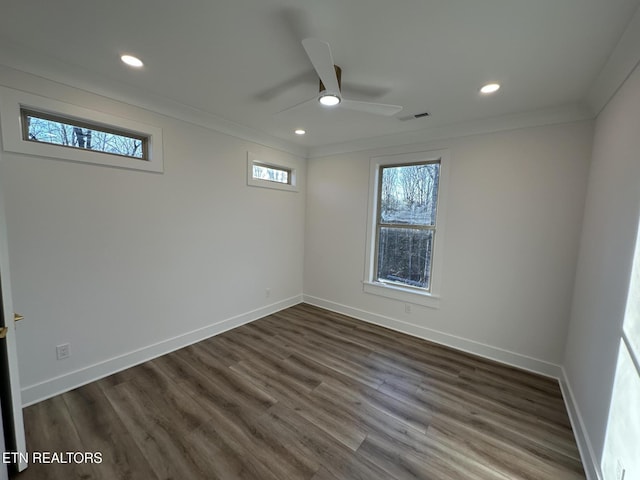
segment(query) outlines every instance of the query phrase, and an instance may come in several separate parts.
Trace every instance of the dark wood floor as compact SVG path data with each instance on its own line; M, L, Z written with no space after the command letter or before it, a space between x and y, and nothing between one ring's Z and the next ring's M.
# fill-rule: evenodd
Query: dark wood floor
M13 477L19 480L42 479L223 479L278 480L509 479L561 480L585 478L563 400L556 381L510 368L314 307L302 304L27 408L25 416L29 451L74 452L102 452L101 464L33 464L23 473Z

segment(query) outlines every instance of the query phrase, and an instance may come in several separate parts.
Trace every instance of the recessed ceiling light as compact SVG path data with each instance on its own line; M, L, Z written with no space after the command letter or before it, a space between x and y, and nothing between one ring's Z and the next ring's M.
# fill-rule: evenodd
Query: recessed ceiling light
M319 100L320 103L325 106L334 106L340 103L340 97L334 94L327 94L320 97Z
M306 133L307 132L303 129L297 129L293 132L297 135L305 135Z
M123 55L120 57L122 61L123 62L128 65L134 67L139 68L143 66L143 62L138 58L134 56L128 55Z
M489 83L480 88L480 92L484 94L490 94L495 92L499 90L501 86L497 83Z

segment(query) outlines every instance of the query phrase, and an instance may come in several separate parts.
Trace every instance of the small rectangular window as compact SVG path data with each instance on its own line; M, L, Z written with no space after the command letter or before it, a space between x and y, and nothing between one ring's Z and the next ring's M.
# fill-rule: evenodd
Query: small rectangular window
M119 116L37 95L0 86L0 111L2 148L6 151L36 157L142 171L161 173L164 171L162 129L158 126L140 122L130 117L137 115L134 107L117 110L123 113L128 112L128 116Z
M261 164L254 161L252 173L254 179L258 179L273 182L284 184L290 184L291 172L290 170L285 168Z
M95 124L82 120L71 119L56 115L25 109L21 109L22 131L22 136L24 140L32 142L52 144L64 147L79 149L149 161L148 144L148 137Z
M296 172L296 168L283 162L281 165L279 161L274 161L270 159L263 159L259 158L250 152L247 152L247 183L249 186L291 191L298 191Z

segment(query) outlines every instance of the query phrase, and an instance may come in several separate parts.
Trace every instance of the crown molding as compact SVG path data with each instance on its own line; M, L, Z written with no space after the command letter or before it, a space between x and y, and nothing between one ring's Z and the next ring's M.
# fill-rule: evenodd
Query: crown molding
M20 90L25 90L25 81L19 77L26 74L84 91L187 122L263 146L283 151L303 158L307 157L307 148L227 120L194 107L169 100L156 94L133 87L124 83L105 78L80 67L62 62L11 42L0 36L0 84Z
M315 159L333 155L420 143L444 139L491 133L530 127L568 123L590 119L594 117L592 110L584 104L577 103L559 107L487 118L433 127L425 129L364 139L349 142L309 148L308 159Z
M595 114L599 114L626 80L640 63L640 5L629 22L623 34L590 88L587 97L587 102Z

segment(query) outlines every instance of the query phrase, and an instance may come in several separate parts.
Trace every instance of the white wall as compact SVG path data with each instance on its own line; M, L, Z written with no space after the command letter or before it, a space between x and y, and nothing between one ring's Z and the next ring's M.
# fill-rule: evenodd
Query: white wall
M640 211L640 72L637 68L598 117L594 136L593 163L589 183L571 319L565 359L566 380L572 392L574 401L581 419L596 467L601 464L611 397L621 336ZM639 478L635 476L629 474L626 478Z
M332 156L308 161L307 228L305 254L305 299L310 302L404 331L552 375L557 375L564 350L589 165L592 134L592 122L581 122L466 137L398 148ZM441 309L433 309L414 305L407 315L402 302L363 293L369 164L370 156L448 148L450 155Z
M128 170L5 153L0 164L0 181L6 204L8 239L15 309L27 317L17 328L19 360L24 402L29 403L100 376L301 301L304 230L306 160L178 120L23 74L1 75L0 84L163 128L165 174ZM246 186L247 149L270 162L288 161L298 168L299 193ZM55 345L71 343L71 358L56 362Z

